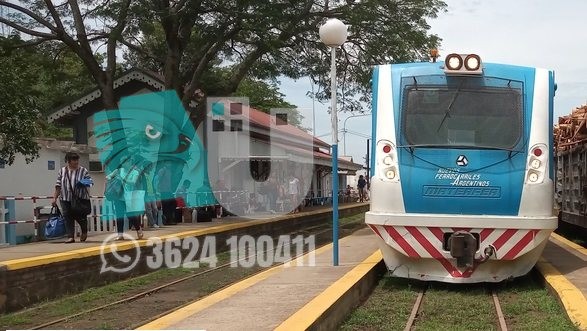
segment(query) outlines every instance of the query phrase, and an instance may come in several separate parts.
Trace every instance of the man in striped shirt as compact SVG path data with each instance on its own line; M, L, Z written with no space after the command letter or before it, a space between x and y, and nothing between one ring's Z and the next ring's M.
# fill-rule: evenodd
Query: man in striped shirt
M60 198L61 212L65 220L68 239L65 243L74 243L74 238L75 220L80 225L82 233L80 239L83 243L87 238L87 215L83 215L72 212L71 205L74 195L82 199L89 199L90 197L87 186L79 185L82 180L91 182L91 178L87 169L79 165L79 156L77 153L67 152L65 158L67 165L60 169L55 186L53 205L57 206L57 199Z

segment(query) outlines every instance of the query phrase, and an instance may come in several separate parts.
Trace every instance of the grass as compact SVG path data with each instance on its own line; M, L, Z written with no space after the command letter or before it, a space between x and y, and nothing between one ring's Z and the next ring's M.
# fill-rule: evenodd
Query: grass
M499 294L501 304L508 326L513 330L578 330L567 317L566 313L557 300L557 299L550 295L547 289L543 287L542 282L531 276L526 276L505 284Z
M351 330L371 330L376 331L399 330L403 329L408 318L421 286L418 282L413 282L403 279L386 277L381 280L369 298L349 316L340 329L348 331Z
M424 297L422 304L422 310L416 322L416 330L455 330L469 331L478 330L498 330L497 319L492 300L485 286L481 285L447 284L437 283L431 283Z
M430 283L421 306L414 329L420 331L451 330L449 331L499 330L495 309L487 285L479 284L454 284ZM579 330L568 319L564 310L535 277L531 275L498 285L498 298L509 330L548 331ZM372 331L395 330L403 330L421 286L417 282L396 278L383 278L368 299L351 314L340 328L342 330L368 330Z
M159 269L148 274L103 286L88 289L76 295L71 295L37 304L23 311L11 313L0 316L0 328L5 330L19 326L33 326L90 309L119 300L185 276L206 270L207 266L195 269L178 268L170 269ZM352 226L364 220L364 214L361 213L340 219L340 226ZM230 262L230 252L217 253L218 265ZM208 284L202 284L202 291L210 293L222 285ZM312 234L311 230L307 229L303 231L304 235ZM235 281L235 279L219 279L220 282ZM102 329L112 329L101 325L96 325ZM316 226L315 230L321 228ZM244 278L248 274L243 274Z

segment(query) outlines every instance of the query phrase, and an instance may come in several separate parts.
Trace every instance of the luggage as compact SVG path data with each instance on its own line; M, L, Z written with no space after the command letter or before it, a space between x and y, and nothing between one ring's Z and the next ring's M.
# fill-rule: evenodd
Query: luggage
M58 208L54 206L51 210L49 218L45 225L45 229L44 233L46 238L57 238L65 236L66 232L65 221Z

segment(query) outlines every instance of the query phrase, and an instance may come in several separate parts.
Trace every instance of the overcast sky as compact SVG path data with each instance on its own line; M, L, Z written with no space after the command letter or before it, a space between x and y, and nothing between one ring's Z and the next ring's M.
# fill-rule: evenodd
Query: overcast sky
M441 58L450 53L475 53L480 55L485 62L504 63L547 68L555 71L555 77L558 88L555 99L555 121L559 115L570 113L571 109L587 102L587 37L585 31L585 15L587 8L587 0L567 0L563 1L539 0L445 0L448 6L446 13L441 13L437 19L429 20L431 31L443 39L440 51ZM297 81L282 80L281 91L286 94L286 99L301 108L302 113L306 118L304 125L311 128L312 108L312 100L305 95L312 88L309 79L302 79ZM331 143L330 116L327 112L328 105L316 102L315 112L316 118L316 133L326 142ZM366 150L366 138L347 133L346 154L353 156L355 162L362 163ZM371 134L370 116L352 118L347 121L347 129L364 134ZM344 155L344 142L342 132L339 137L339 154ZM350 114L339 114L339 129L342 130L344 119Z

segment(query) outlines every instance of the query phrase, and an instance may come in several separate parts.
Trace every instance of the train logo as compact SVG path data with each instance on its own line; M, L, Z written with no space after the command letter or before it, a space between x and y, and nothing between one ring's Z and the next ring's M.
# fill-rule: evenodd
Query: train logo
M457 165L463 167L468 165L468 160L465 155L461 155L457 157L456 163Z

